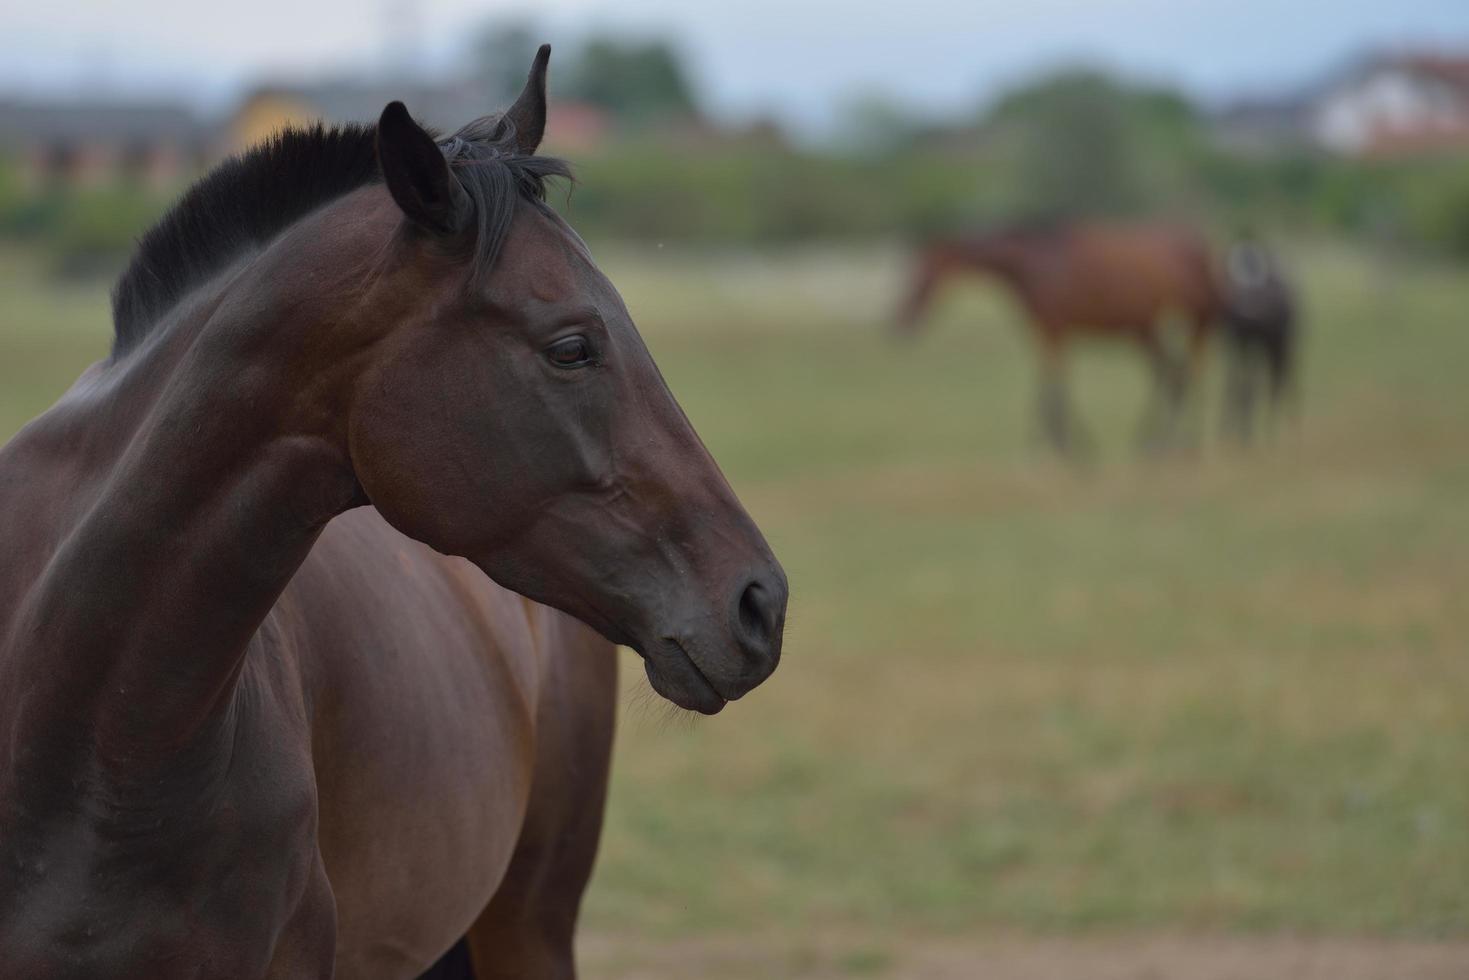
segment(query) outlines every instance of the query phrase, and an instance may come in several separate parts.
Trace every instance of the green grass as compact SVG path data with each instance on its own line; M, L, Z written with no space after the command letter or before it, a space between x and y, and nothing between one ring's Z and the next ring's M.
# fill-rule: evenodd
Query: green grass
M586 918L590 932L667 937L724 933L872 935L844 955L848 974L884 972L887 934L1139 929L1469 936L1469 386L1469 273L1426 266L1379 272L1356 253L1320 245L1298 249L1309 317L1301 423L1251 452L1227 451L1211 434L1197 459L1144 462L1131 452L1131 430L1146 394L1144 365L1127 349L1082 349L1072 363L1078 402L1105 452L1094 470L1080 474L1049 460L1032 439L1033 363L1013 312L999 295L976 286L949 297L921 344L896 345L881 331L903 264L882 249L771 255L608 250L603 264L625 293L669 382L783 560L794 586L786 658L769 684L710 721L670 721L660 709L631 705L621 728L610 814ZM39 289L24 255L0 255L0 435L46 405L105 344L104 289ZM644 685L628 657L627 688ZM1219 401L1216 369L1203 404Z

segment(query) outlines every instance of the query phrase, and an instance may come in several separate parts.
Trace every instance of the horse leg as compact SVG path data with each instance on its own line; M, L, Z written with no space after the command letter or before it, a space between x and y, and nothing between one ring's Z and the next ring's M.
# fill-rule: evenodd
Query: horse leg
M336 933L337 914L334 894L321 857L317 853L297 911L278 937L270 967L266 975L273 980L327 980L335 975Z
M1172 429L1177 417L1181 383L1181 370L1169 353L1161 337L1154 330L1145 330L1138 336L1154 377L1152 391L1139 424L1138 443L1141 449L1148 452L1158 452L1171 442Z
M565 640L548 637L537 724L537 756L532 794L520 838L505 879L466 937L473 970L465 979L527 978L569 980L576 975L573 940L582 894L591 875L602 824L616 706L616 650L585 627L557 614L551 625Z
M1253 351L1247 340L1232 344L1228 352L1226 364L1226 382L1224 416L1224 430L1239 445L1246 445L1252 441L1256 398L1255 386L1256 376Z
M1055 331L1042 331L1041 374L1038 406L1040 423L1043 436L1056 451L1066 457L1085 460L1090 454L1090 441L1079 426L1071 406L1066 381L1061 338Z
M1198 314L1192 317L1183 366L1177 382L1174 413L1181 431L1187 438L1190 447L1196 447L1199 441L1199 428L1202 424L1196 399L1191 398L1193 388L1202 374L1203 363L1212 323L1206 314ZM1189 424L1191 415L1193 424Z

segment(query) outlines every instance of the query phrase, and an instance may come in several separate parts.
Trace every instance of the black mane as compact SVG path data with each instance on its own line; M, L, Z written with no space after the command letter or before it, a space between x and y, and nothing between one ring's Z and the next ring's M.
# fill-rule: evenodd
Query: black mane
M226 160L202 178L141 238L131 262L113 289L114 359L137 347L161 317L192 289L246 251L262 248L281 232L317 208L359 187L380 181L375 126L352 125L330 128L319 125L306 129L289 128L243 154ZM472 122L440 145L476 208L474 260L478 273L492 265L508 232L518 198L542 203L548 177L571 177L567 163L554 158L523 155L516 150L511 124L496 116Z

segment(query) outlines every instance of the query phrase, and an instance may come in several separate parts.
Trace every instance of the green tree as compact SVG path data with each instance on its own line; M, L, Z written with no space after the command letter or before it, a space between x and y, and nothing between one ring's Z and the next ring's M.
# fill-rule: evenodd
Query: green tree
M909 150L922 128L919 118L910 108L896 101L879 90L868 90L855 95L840 105L836 134L836 144L841 148L862 157L886 157Z
M566 82L558 88L565 96L602 107L624 121L637 125L654 123L671 118L697 116L697 108L692 86L672 47L664 41L637 42L601 37L588 40L572 64Z
M1202 144L1195 110L1184 98L1168 90L1131 86L1098 71L1072 70L1056 74L1007 94L991 111L984 125L1004 144L1009 144L1015 159L1017 188L1024 208L1095 213L1131 212L1186 192Z
M531 23L524 21L496 21L488 24L481 30L471 44L470 53L471 70L490 98L506 104L517 95L524 86L531 56L541 39Z

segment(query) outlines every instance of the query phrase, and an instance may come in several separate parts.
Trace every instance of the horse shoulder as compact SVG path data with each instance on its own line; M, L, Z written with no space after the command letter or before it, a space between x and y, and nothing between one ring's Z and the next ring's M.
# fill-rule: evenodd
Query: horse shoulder
M443 556L393 530L373 509L364 507L333 520L279 601L274 615L300 654L303 686L310 705L314 767L320 800L319 846L338 906L338 973L410 972L420 957L425 965L462 934L498 887L513 854L529 804L536 759L536 709L540 681L536 637L524 600L497 586L471 565Z

